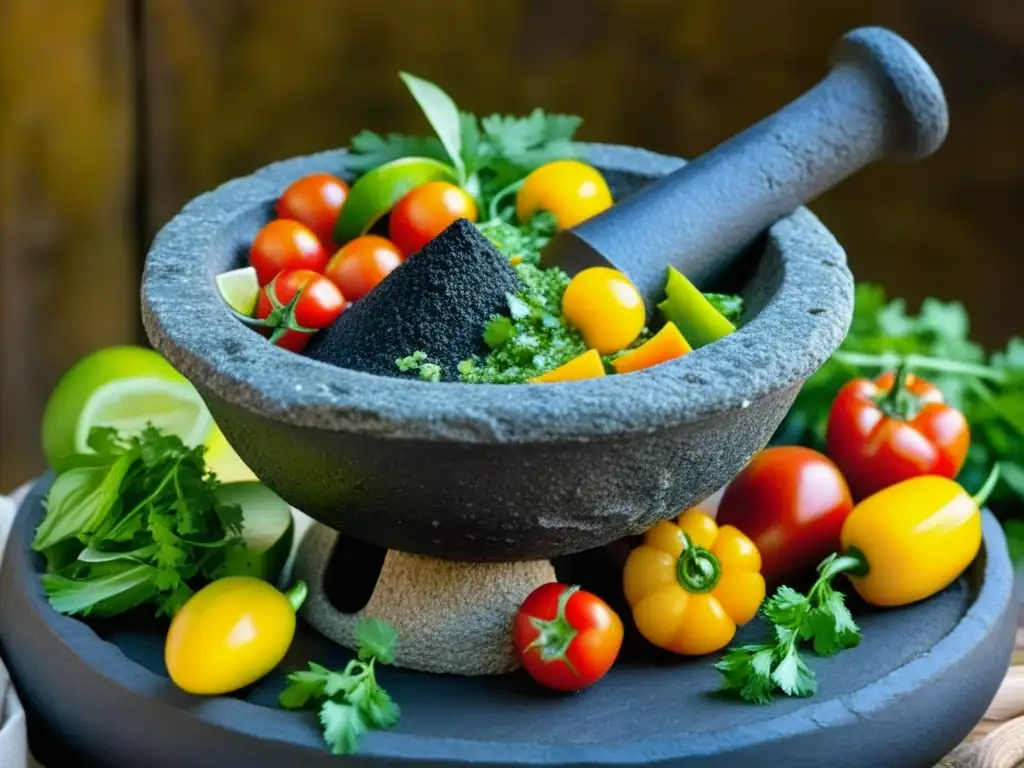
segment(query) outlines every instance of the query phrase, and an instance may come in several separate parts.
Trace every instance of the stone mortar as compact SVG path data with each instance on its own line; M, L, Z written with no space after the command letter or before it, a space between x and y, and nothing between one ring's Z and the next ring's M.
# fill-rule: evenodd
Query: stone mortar
M753 273L741 288L749 308L738 332L672 362L632 374L548 385L469 385L380 377L334 367L272 346L232 316L217 292L214 275L242 264L253 236L273 215L273 203L290 181L314 171L346 175L346 153L339 150L279 162L193 199L157 236L147 258L142 291L143 321L152 344L196 386L232 445L260 479L294 506L336 530L385 548L445 559L471 561L541 560L597 547L671 517L726 484L771 437L804 382L835 350L847 331L852 316L853 282L841 245L810 212L803 208L771 227L754 255ZM681 160L630 147L585 144L586 160L604 170L617 200L681 166Z

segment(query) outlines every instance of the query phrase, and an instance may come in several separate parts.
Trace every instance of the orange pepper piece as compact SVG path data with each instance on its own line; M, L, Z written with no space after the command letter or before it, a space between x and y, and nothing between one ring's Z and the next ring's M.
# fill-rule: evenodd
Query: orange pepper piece
M600 355L596 350L592 349L559 367L539 376L529 379L529 383L549 383L602 377L605 376L605 369Z
M663 328L646 342L637 348L613 360L612 365L616 372L620 374L632 372L653 366L679 357L690 352L692 348L675 324L670 321L665 324Z

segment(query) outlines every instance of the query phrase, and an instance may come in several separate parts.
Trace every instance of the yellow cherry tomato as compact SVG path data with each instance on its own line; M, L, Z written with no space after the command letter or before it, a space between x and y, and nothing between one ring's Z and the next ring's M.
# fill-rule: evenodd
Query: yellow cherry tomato
M732 640L738 627L754 618L765 596L765 582L760 573L761 558L753 542L732 525L718 526L711 517L695 509L682 514L675 522L665 521L658 523L645 534L643 543L631 552L627 559L623 576L624 592L638 630L652 644L679 654L702 655L720 650Z
M620 271L607 267L590 267L578 273L570 282L563 296L562 311L567 322L578 330L588 347L595 349L602 355L612 354L626 347L634 341L643 329L646 319L646 311L642 297L629 279Z
M591 166L575 160L559 160L540 166L528 175L516 195L516 215L520 222L526 222L540 211L547 211L554 215L559 229L570 228L610 207L613 201L607 184L600 172Z
M978 501L953 480L938 476L921 476L895 484L863 500L849 513L841 532L841 544L844 555L861 559L866 574L848 573L853 586L865 601L876 606L901 606L927 598L945 588L960 576L979 552L982 541L982 524ZM993 484L991 477L986 489Z
M296 622L295 613L306 595L306 586L300 581L285 595L263 580L245 576L231 576L214 581L194 594L177 613L171 623L165 643L165 662L171 678L180 689L193 694L216 695L235 691L260 679L280 663L293 639Z

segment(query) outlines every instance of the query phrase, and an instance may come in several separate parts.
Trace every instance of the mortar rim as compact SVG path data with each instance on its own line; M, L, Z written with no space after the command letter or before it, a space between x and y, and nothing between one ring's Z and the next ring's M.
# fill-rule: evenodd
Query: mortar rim
M345 149L280 160L195 197L159 231L147 255L141 290L143 324L152 345L201 390L273 420L291 425L394 439L447 440L486 444L581 441L638 434L695 423L736 408L744 408L802 382L823 364L844 338L852 318L853 282L842 246L810 211L803 207L769 229L760 261L776 259L783 275L774 294L756 316L729 337L650 370L599 379L541 385L494 385L423 381L374 375L340 368L274 347L231 315L218 294L207 257L227 223L244 212L273 203L291 180L317 170L344 173ZM603 170L656 177L678 168L684 160L638 148L604 144L582 144L586 159ZM182 291L194 300L180 302ZM720 384L729 375L730 387Z

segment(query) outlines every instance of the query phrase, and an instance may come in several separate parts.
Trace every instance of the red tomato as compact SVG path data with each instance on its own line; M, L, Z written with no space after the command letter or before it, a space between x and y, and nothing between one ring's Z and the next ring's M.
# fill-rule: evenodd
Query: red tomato
M407 258L417 252L456 220L462 218L475 222L477 218L477 207L472 197L461 188L448 182L434 181L417 187L403 197L392 209L389 220L389 236Z
M619 616L601 598L572 586L553 582L538 587L526 599L515 616L513 628L513 643L522 665L535 680L552 689L563 691L575 691L591 686L606 674L617 658L623 639L623 625Z
M269 223L258 232L250 248L249 263L255 268L260 285L266 285L279 273L286 270L306 269L321 273L328 260L328 252L310 229L297 221L278 219Z
M343 312L346 304L343 295L331 281L314 271L300 269L281 273L260 291L256 311L256 318L271 321L265 328L269 330L272 343L295 352L301 352L315 331L327 327ZM303 293L293 305L292 302L301 289Z
M348 243L335 254L328 263L324 274L335 283L349 301L355 301L368 293L392 271L402 263L402 253L390 240L376 235L365 235L356 238Z
M326 173L318 173L305 176L292 183L283 193L276 206L276 213L279 218L295 220L303 224L313 232L325 248L333 250L333 229L349 191L349 186L341 179Z
M769 583L777 584L803 571L813 570L827 555L838 550L842 526L854 505L845 480L836 465L825 456L808 448L796 446L780 446L766 449L756 455L728 486L721 500L716 519L719 526L731 524L753 540L762 557L762 574Z
M837 395L829 415L826 441L828 454L837 464L848 481L855 498L862 499L901 481L923 475L939 475L953 480L963 466L970 444L970 427L962 413L945 404L941 392L929 382L910 373L894 390L895 374L888 372L873 381L861 378L848 382Z

